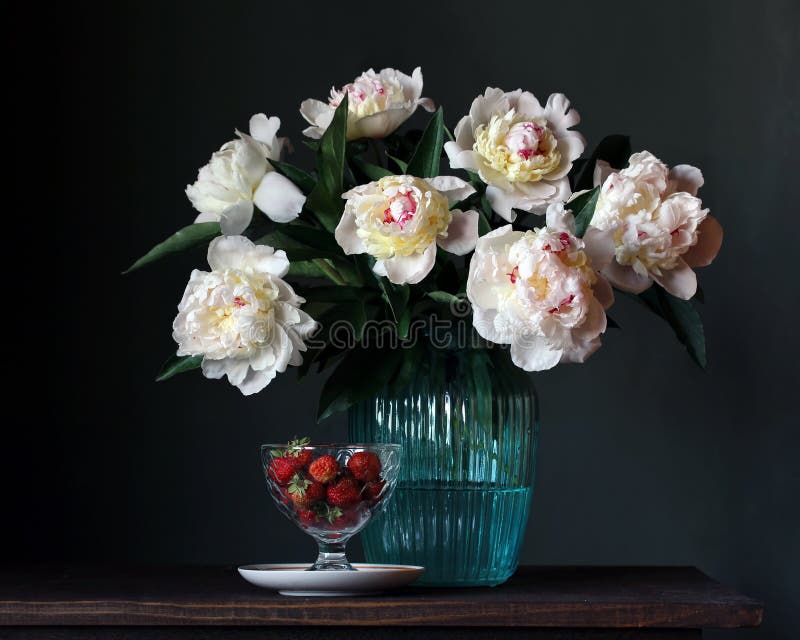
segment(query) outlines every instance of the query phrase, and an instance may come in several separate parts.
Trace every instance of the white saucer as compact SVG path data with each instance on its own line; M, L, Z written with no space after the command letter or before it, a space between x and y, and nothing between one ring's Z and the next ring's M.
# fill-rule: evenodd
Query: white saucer
M395 588L409 584L421 576L424 570L422 566L402 565L378 565L353 563L354 571L307 571L309 564L260 564L243 566L238 568L240 575L249 582L257 586L276 590L283 595L292 596L354 596L373 595L387 589Z

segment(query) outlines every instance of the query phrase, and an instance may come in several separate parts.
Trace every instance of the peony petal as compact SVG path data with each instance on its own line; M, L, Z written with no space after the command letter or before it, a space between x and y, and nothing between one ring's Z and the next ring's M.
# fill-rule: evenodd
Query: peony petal
M464 169L469 171L478 172L484 164L477 153L471 150L461 150L455 142L447 142L444 146L446 154L448 155L449 162L452 169Z
M461 118L454 131L455 138L455 142L458 148L462 150L471 150L475 142L473 128L473 123L471 117L467 115Z
M255 192L254 197L255 205L268 217L275 222L284 223L296 219L304 206L306 197L298 187L284 176L276 172L270 172L265 175Z
M526 371L541 371L553 368L560 362L563 354L563 349L557 347L552 349L544 337L530 334L515 335L511 345L511 357L515 365Z
M334 236L337 242L342 248L346 255L365 253L367 250L363 242L357 233L358 228L356 224L355 215L346 211L343 214L335 230Z
M373 268L373 272L377 275L385 277L387 276L384 260L377 259Z
M275 138L280 127L281 122L278 117L268 117L262 113L251 116L249 123L249 128L250 134L255 140L268 146L272 147L275 142Z
M614 237L615 229L601 230L589 225L583 237L584 245L584 251L591 260L592 266L595 270L600 271L604 269L613 261L615 261L615 250L616 246Z
M479 216L478 212L471 210L464 212L456 209L451 211L452 219L450 224L447 229L447 237L441 237L437 238L437 244L443 249L456 255L465 255L475 248L478 238L478 222Z
M219 217L220 227L223 234L235 236L242 233L249 225L252 219L253 211L253 203L248 200L241 200L223 210Z
M414 112L416 105L411 107L391 108L377 113L348 122L347 139L352 140L360 138L383 138L391 134L407 120Z
M605 331L607 327L607 320L603 304L593 296L588 305L587 314L582 324L572 330L572 339L578 341L586 341L593 340Z
M256 371L249 369L244 379L237 385L242 394L246 396L252 395L261 391L276 377L277 373L274 367L260 371Z
M302 132L306 137L317 140L321 138L324 133L325 128L314 126L304 128Z
M513 222L516 217L516 213L512 209L521 204L519 199L493 185L488 185L486 191L487 198L493 210L504 219L509 222Z
M288 272L290 263L284 250L278 250L266 245L256 245L249 250L247 255L246 262L249 269L256 273L267 273L282 279Z
M650 277L641 275L634 271L632 267L621 265L614 259L610 263L600 271L614 287L623 291L638 294L649 288L652 284L652 280Z
M597 280L593 286L593 292L595 297L604 309L609 309L613 304L615 300L613 289L608 281L602 275L598 275Z
M223 271L227 269L232 269L243 270L247 265L247 258L249 253L253 250L255 246L248 238L238 235L215 237L209 244L207 259L209 265L213 271Z
M471 106L469 114L472 120L474 126L489 123L491 116L496 114L503 115L509 111L509 101L502 89L487 87L484 94L475 98Z
M424 180L436 190L447 197L451 205L464 199L475 192L475 189L467 182L459 178L452 176L440 176Z
M601 340L597 337L591 340L574 342L572 346L564 351L561 361L561 363L583 363L596 351L601 347Z
M327 128L332 120L335 109L328 104L315 99L307 99L300 104L300 112L304 119L311 124L323 128Z
M436 108L434 101L430 98L424 97L417 100L417 105L421 107L426 111L430 113L434 112Z
M547 119L559 133L562 133L571 127L577 125L580 121L580 114L574 109L569 109L570 102L563 93L555 93L550 95L544 109L544 114Z
M696 274L683 259L679 259L676 267L670 270L662 272L660 276L653 276L653 279L665 289L669 293L683 300L688 300L695 295L697 288L697 283Z
M697 232L698 236L697 243L693 246L682 256L685 262L691 267L699 267L708 266L716 257L720 249L723 238L723 230L717 219L712 216L707 216L704 220L698 227Z
M544 115L544 111L538 99L532 94L532 93L525 91L527 92L521 92L517 100L517 112L531 119L542 117Z
M198 214L194 221L195 223L210 222L217 222L220 220L220 216L217 214L208 212L205 212Z
M702 173L698 168L685 164L674 166L669 172L667 190L663 195L662 199L676 192L686 192L695 197L699 189L704 183L704 179Z
M495 309L486 309L477 306L473 306L473 325L478 334L485 339L498 344L510 344L511 340L510 335L505 335L497 329L495 321L498 313Z
M573 161L579 158L585 149L586 142L581 134L570 132L570 133L558 138L558 150L561 155L561 159L558 167L544 177L546 180L551 181L556 179L565 178L571 169Z
M599 159L596 162L593 174L593 186L599 186L603 185L608 176L616 172L607 161Z
M431 270L435 262L436 254L436 244L432 243L423 253L406 256L396 256L392 258L381 261L387 277L393 284L416 284L423 280Z

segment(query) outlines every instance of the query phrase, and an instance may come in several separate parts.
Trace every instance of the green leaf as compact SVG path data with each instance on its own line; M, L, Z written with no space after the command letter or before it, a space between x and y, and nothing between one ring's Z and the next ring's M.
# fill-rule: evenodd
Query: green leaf
M391 171L379 166L365 161L358 157L354 157L350 160L358 169L366 177L371 181L375 181L379 180L383 177L394 175Z
M291 181L307 195L313 190L316 185L316 180L309 174L303 170L288 163L274 160L269 160L269 162L275 169L279 173Z
M304 233L297 233L298 227L291 227L287 224L282 226L255 240L255 244L265 244L285 251L290 261L301 261L322 258L345 258L340 248L334 242L333 246L327 242L332 239L326 232L318 230L307 228L308 231L318 232L325 235L323 242L316 242L316 238L310 237L306 239L310 242L304 242L295 238L303 237Z
M637 296L633 296L657 315L662 318L670 325L679 341L684 344L690 356L701 368L705 369L707 365L706 345L702 321L691 301L680 299L670 294L657 284Z
M438 176L442 150L444 142L444 128L443 113L441 107L434 114L424 132L408 164L407 173L420 178L429 178Z
M331 333L331 328L347 327L356 340L360 342L367 319L363 301L351 300L337 303L316 319L322 326L322 332L316 335L316 339L328 342L334 337ZM336 332L337 340L345 341L346 336Z
M297 242L309 247L316 248L338 256L344 256L344 253L332 234L324 230L311 227L294 224L286 224L280 226L277 230L282 234Z
M331 303L350 302L362 302L368 297L377 295L377 292L358 287L340 286L322 286L318 287L305 288L303 291L303 297L310 302L327 302Z
M398 285L394 284L385 277L376 276L384 301L389 305L394 321L399 322L408 303L410 295L410 290L408 285Z
M181 229L165 240L154 247L146 254L134 262L124 273L129 273L173 253L181 252L207 243L221 234L219 222L206 222L192 224Z
M596 187L578 196L564 206L573 212L575 219L576 236L582 238L591 223L600 193L600 187Z
M425 295L437 302L447 304L460 303L462 299L458 296L444 291L433 291L425 293Z
M319 149L317 153L317 171L319 180L307 199L307 206L316 216L326 230L333 232L341 216L344 204L342 199L346 144L346 139L348 104L348 97L346 93L335 111L331 122L320 140Z
M287 275L291 277L320 278L326 278L328 277L326 273L318 264L313 261L296 261L294 262L290 262L289 270Z
M413 376L418 370L421 362L425 354L425 350L421 342L415 342L412 346L401 350L402 356L402 361L391 382L392 388L399 390L405 388L410 382Z
M202 356L181 356L173 355L165 362L156 378L156 381L164 381L178 374L195 369L200 368L203 358Z
M401 363L402 353L400 349L355 348L348 352L325 383L321 392L317 414L317 421L321 421L336 412L345 410L358 402L367 398L387 386Z
M387 157L391 160L397 165L400 170L402 174L408 174L408 163L394 156L387 153Z
M403 339L407 338L410 326L411 320L411 312L407 306L403 311L401 316L397 323L397 329L399 338Z

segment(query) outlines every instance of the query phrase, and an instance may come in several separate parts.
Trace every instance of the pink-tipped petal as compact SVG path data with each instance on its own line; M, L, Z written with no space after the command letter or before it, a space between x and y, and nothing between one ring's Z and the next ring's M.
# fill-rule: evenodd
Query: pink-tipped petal
M456 209L452 211L452 220L447 230L447 237L439 237L437 240L438 245L443 249L456 255L465 255L475 248L478 238L478 224L479 216L478 212L471 210L464 212Z
M695 295L697 288L697 282L696 275L692 269L680 258L675 268L664 272L659 276L654 276L654 280L668 292L674 296L687 301Z
M632 267L628 266L620 265L616 260L612 260L601 272L613 286L620 290L636 294L641 293L650 287L653 281L650 277L639 274Z
M720 249L723 238L723 230L717 219L712 216L707 216L697 229L698 238L697 243L688 250L682 257L690 267L699 267L708 266L716 257Z

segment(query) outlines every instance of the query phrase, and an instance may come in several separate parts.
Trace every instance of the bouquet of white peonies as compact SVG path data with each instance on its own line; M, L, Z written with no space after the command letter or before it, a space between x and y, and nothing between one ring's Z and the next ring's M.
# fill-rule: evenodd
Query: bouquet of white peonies
M698 365L706 366L703 324L691 301L699 293L694 267L709 265L721 247L722 229L696 195L704 180L699 169L685 164L670 168L646 150L632 154L627 136L609 135L587 156L584 137L573 129L581 120L564 94L552 94L544 105L530 92L486 88L451 132L431 99L422 97L423 81L419 67L410 76L392 69L366 72L340 89L333 88L327 102L306 99L299 110L309 124L304 142L316 152L316 166L310 173L281 159L289 141L279 136L280 119L259 113L251 118L248 130L216 151L185 192L198 214L193 222L162 242L132 265L131 271L175 252L207 246L209 270L193 270L172 326L178 352L165 363L158 380L199 367L207 378L226 378L246 395L257 393L291 365L303 376L312 368L336 367L323 388L318 411L320 419L362 400L389 385L402 389L422 356L420 336L434 341L433 323L447 327L448 346L456 335L507 346L514 364L527 371L543 371L563 362L583 362L599 348L616 290L632 296L667 321ZM419 106L433 115L424 130L398 131ZM452 171L439 174L443 159Z

